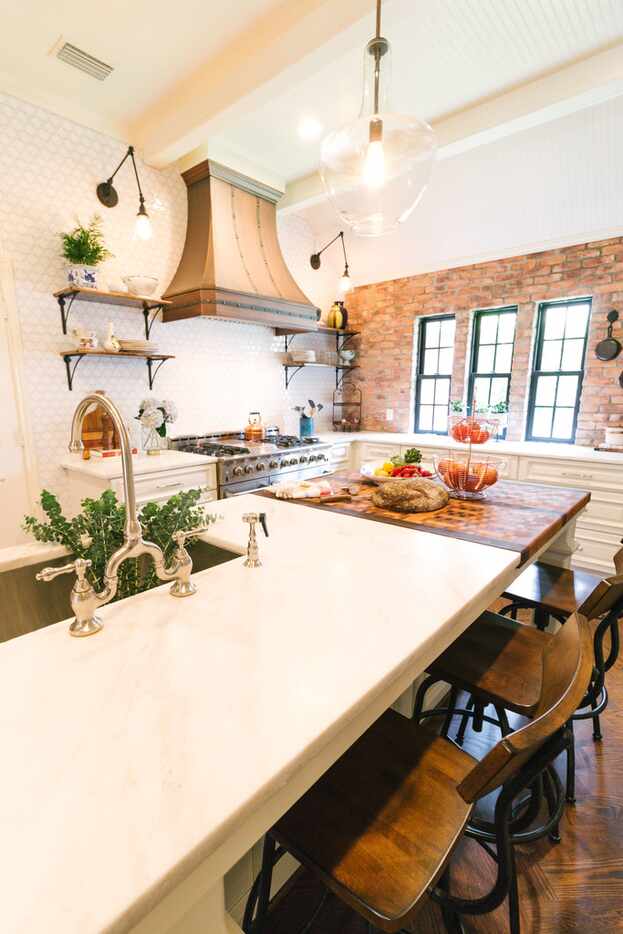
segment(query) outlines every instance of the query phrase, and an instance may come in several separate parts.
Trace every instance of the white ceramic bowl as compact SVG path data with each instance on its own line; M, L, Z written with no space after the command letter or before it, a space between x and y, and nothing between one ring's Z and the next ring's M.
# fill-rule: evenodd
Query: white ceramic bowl
M123 281L127 286L130 293L139 296L151 296L155 291L158 284L158 278L151 276L124 276Z

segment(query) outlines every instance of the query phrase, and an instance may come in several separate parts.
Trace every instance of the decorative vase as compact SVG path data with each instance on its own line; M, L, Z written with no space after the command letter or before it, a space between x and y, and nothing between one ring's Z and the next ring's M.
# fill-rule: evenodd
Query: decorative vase
M142 435L142 447L145 454L152 455L158 455L168 447L168 442L166 436L166 427L164 435L160 434L157 428L143 428Z
M336 303L339 305L342 316L342 319L340 327L343 329L346 329L348 325L348 316L349 314L344 302L345 301L340 301Z
M67 278L69 285L79 288L97 288L97 266L81 264L72 264L67 267Z
M300 417L300 428L299 430L301 439L302 438L312 437L314 433L314 418L302 415Z
M343 318L342 311L340 307L340 303L336 301L332 305L327 317L327 327L337 329L341 329L343 325Z

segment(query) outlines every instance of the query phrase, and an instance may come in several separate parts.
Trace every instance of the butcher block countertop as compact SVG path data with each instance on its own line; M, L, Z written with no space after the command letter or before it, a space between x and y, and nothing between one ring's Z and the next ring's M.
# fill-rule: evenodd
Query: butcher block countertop
M447 506L434 512L422 513L400 513L376 506L372 501L372 495L378 489L377 485L361 481L359 473L345 472L332 475L329 481L336 492L347 486L353 495L352 501L318 505L302 499L288 501L293 503L411 528L491 546L513 550L520 554L522 564L534 557L549 540L589 503L590 493L575 489L523 483L514 481L502 480L488 490L485 498L480 500L464 500L451 497Z

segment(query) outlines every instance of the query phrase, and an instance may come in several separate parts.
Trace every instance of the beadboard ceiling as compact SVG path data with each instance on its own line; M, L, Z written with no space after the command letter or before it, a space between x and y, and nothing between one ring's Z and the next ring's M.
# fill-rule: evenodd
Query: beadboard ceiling
M52 5L44 0L22 0L17 4L4 4L0 19L4 47L0 89L33 101L81 122L137 143L154 164L167 164L210 142L269 169L286 182L312 172L317 166L319 143L300 140L297 130L302 117L315 117L327 131L358 114L360 98L362 46L373 31L373 0L238 0L228 5L226 17L220 4L181 0L172 5L111 0L101 15L74 0ZM623 1L614 0L384 0L383 31L393 44L394 109L414 112L434 123L618 44L623 41ZM111 76L101 83L58 61L50 52L60 36L115 67Z

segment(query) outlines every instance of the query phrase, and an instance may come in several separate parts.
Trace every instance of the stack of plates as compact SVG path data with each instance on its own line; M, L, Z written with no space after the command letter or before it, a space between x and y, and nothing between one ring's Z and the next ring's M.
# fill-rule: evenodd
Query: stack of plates
M130 353L157 353L157 348L151 341L143 339L123 339L119 338L119 343L122 351Z

